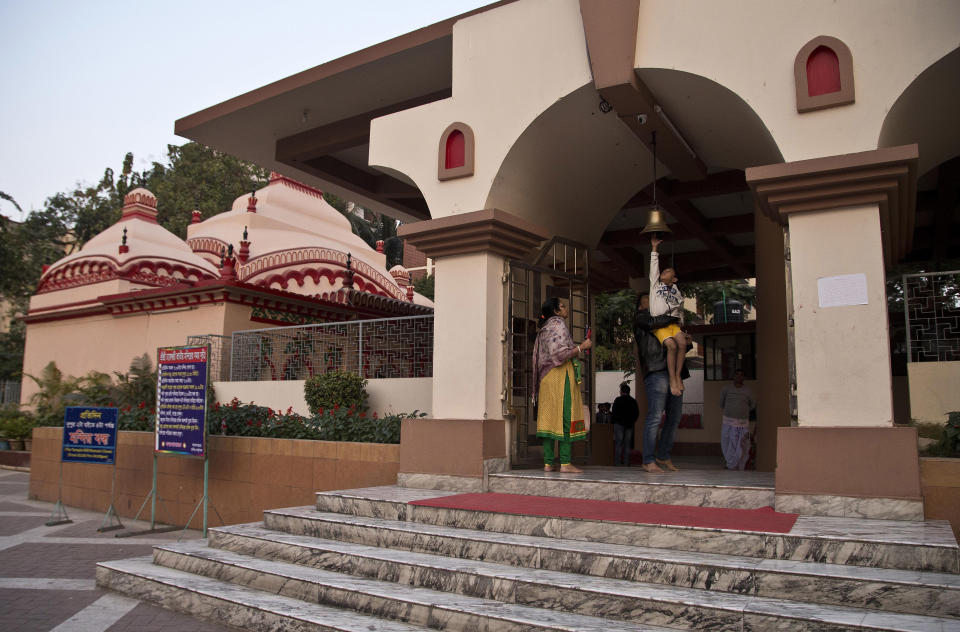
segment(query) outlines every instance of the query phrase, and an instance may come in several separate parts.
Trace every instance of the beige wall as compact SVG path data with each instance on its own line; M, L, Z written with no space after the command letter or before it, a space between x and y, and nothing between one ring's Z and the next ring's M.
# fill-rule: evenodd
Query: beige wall
M960 361L952 362L912 362L907 364L909 384L909 400L912 419L917 421L946 423L947 413L960 410Z
M804 426L875 426L892 425L892 397L884 268L882 257L879 213L876 205L862 207L790 215L789 225L795 329L795 343L799 425ZM868 304L820 308L818 300L818 278L855 273L865 273L867 281Z
M396 484L400 445L240 437L210 436L209 441L209 491L211 507L208 514L208 526L258 521L266 509L314 504L316 491ZM125 431L118 434L114 507L121 517L133 517L151 490L154 433ZM201 499L203 490L203 460L171 456L159 456L158 461L158 491L157 520L164 524L184 525ZM66 505L105 512L110 505L113 467L97 464L63 463L62 468L62 502ZM46 427L34 429L29 498L51 502L57 500L61 468L62 427ZM196 529L202 527L202 515L199 511L189 526ZM149 520L149 507L144 515Z
M369 159L371 166L402 174L413 181L423 193L434 218L484 209L503 162L515 142L540 115L560 99L591 82L592 78L587 56L578 0L523 0L457 21L453 31L452 92L451 98L372 120ZM437 155L440 136L448 125L458 120L471 126L477 142L474 176L440 182L437 177ZM597 106L594 94L590 99L591 110Z
M720 406L720 395L723 389L732 384L732 381L703 381L703 400L702 429L681 429L677 431L676 442L702 443L720 443L721 437L722 413ZM760 382L748 380L744 384L751 389L755 397L759 397ZM758 419L760 414L758 409Z
M28 324L24 357L24 373L37 376L50 361L54 361L65 376L82 377L92 370L111 374L115 371L126 373L133 358L147 352L155 366L157 347L183 345L187 336L223 332L225 308L223 304L207 304L183 311L139 314L126 317L115 317L109 314L47 322ZM32 380L25 378L21 390L21 401L26 403L37 389ZM249 324L249 307L245 309Z
M304 380L299 380L280 381L216 382L214 385L216 400L221 403L228 402L235 397L245 403L253 403L284 411L291 406L294 412L305 416L310 414L304 398ZM430 414L433 378L395 378L393 379L369 379L366 389L369 397L368 404L370 410L379 414L412 413L416 410Z
M733 91L757 112L787 161L876 149L883 120L898 97L923 70L957 47L960 4L953 0L806 0L802 2L770 2L766 0L727 0L721 3L696 0L642 0L637 41L636 66L645 79L645 69L670 69L704 77ZM852 105L799 114L796 109L793 66L796 55L807 42L821 34L836 37L849 47L853 60L857 101ZM682 117L667 110L681 129L690 129ZM652 86L658 97L665 98Z
M503 386L503 342L504 286L502 280L504 266L503 257L486 253L473 253L467 255L442 257L436 261L435 284L436 303L434 327L432 416L441 419L503 419L501 392Z

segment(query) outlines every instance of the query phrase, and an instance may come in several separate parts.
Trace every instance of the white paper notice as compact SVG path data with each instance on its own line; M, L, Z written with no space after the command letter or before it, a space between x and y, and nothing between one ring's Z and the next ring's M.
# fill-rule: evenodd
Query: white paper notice
M818 278L818 289L819 304L820 308L868 304L867 284L865 273L857 273L837 276Z

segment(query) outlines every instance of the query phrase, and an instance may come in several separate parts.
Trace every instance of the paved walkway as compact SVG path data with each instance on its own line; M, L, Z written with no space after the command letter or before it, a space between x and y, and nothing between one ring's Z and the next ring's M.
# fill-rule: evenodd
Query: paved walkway
M120 538L114 537L119 531L96 533L103 522L103 514L67 507L67 513L73 524L48 527L43 524L49 520L54 504L28 499L29 472L0 469L0 630L22 632L104 632L226 632L234 628L204 623L184 615L97 588L95 584L95 566L97 562L151 554L152 545L183 539L200 539L198 531L177 532ZM123 519L127 531L146 529L149 523L136 523Z

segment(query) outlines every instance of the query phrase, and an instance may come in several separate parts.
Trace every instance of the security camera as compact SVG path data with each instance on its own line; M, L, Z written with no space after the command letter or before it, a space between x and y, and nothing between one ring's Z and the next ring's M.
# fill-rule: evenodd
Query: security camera
M646 114L638 114L636 118L639 125L643 125L646 124L648 117Z

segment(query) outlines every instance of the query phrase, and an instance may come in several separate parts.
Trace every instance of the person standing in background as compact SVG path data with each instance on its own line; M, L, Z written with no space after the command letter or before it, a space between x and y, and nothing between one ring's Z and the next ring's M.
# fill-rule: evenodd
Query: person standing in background
M614 433L615 453L614 458L615 466L630 466L630 453L633 445L634 435L634 426L639 414L639 408L637 402L630 394L630 386L625 382L620 385L620 396L614 400L612 410L612 417L614 425Z
M736 369L734 373L734 380L732 385L728 385L721 393L720 404L722 412L721 446L727 469L732 470L744 470L749 457L750 439L749 419L750 413L756 406L756 399L749 387L744 385L745 372L741 369Z

